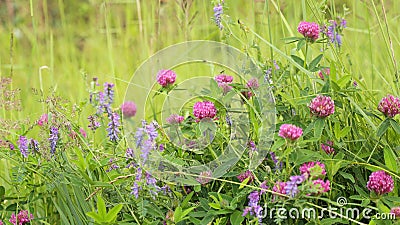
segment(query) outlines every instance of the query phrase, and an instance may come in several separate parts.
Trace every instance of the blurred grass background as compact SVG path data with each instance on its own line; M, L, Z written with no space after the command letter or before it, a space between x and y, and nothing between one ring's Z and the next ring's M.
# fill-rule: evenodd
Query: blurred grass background
M32 95L32 88L39 89L39 68L46 66L50 69L41 69L43 80L43 88L46 93L55 88L63 96L73 102L88 98L84 73L88 80L98 76L100 82L115 82L117 87L117 102L122 102L127 84L137 67L145 60L159 50L176 43L189 40L208 40L223 41L225 37L212 22L213 6L210 0L111 0L107 1L93 0L32 0L26 1L0 0L0 73L1 77L13 77L13 88L20 88L23 109L23 114L35 119L42 113L38 98ZM345 56L351 75L363 81L367 87L379 90L388 90L387 84L394 80L395 67L392 62L381 0L285 0L225 0L228 9L224 12L230 15L233 22L239 20L289 55L295 45L285 45L282 38L297 34L296 28L300 20L319 21L324 16L330 18L346 14L348 25L343 38L344 44L340 54ZM397 1L384 0L384 5L387 15L389 33L393 43L395 58L399 58L400 34L399 22L400 6ZM270 49L262 47L261 51L265 57L272 56ZM239 49L244 48L240 44L232 42Z

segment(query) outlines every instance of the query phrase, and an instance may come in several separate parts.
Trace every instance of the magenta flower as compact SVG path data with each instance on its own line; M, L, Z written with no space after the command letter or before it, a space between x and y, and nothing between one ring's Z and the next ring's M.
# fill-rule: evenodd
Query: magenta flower
M316 179L318 180L313 180L313 184L315 189L317 189L317 194L321 194L329 191L330 189L330 181L328 180L324 181L321 179Z
M137 108L135 103L131 101L125 101L121 106L121 110L124 118L129 118L135 116L137 111Z
M250 99L255 94L252 92L252 88L254 90L259 88L259 86L258 79L256 78L252 78L246 83L246 87L251 90L241 92L241 93L246 99Z
M391 209L390 213L394 215L395 217L395 218L399 219L400 217L400 207L395 207Z
M86 131L82 128L80 128L79 131L84 138L88 137L87 136L87 135Z
M386 116L390 118L392 118L398 114L400 114L400 102L399 98L395 97L392 95L387 95L387 97L382 98L378 106L378 110L380 111Z
M320 33L319 26L319 25L313 22L309 22L303 21L301 22L300 22L297 29L299 33L301 33L307 40L311 42L315 42L319 37L319 31Z
M170 70L160 70L157 75L157 82L163 87L165 87L174 84L174 83L176 79L176 73L174 71Z
M37 123L39 126L43 126L44 124L48 123L48 114L42 114L40 118Z
M286 188L286 182L283 182L279 181L277 182L276 182L272 189L273 192L279 193L285 195L286 193L285 186Z
M242 182L248 178L249 178L248 182L246 183L250 183L254 180L254 176L250 170L246 170L246 171L238 175L237 178L238 178L240 182Z
M279 131L279 136L286 139L290 139L290 140L294 141L301 137L302 133L303 135L303 131L301 128L291 124L282 124Z
M325 96L319 95L312 100L308 107L309 107L312 114L320 118L324 118L328 116L333 114L335 110L335 106L334 102L329 96Z
M325 75L328 76L330 75L330 68L326 68L318 72L319 77L323 80L324 80L324 77Z
M193 113L195 117L199 119L208 118L212 119L216 116L217 110L212 102L208 101L203 101L205 102L196 102L193 107Z
M185 117L175 114L171 114L166 120L167 123L172 124L179 124L183 122L184 118Z
M335 149L333 147L334 144L333 141L329 140L324 144L325 143L321 143L321 149L324 151L328 154L333 154L335 153Z
M319 177L326 175L325 166L323 163L316 161L318 162L312 162L304 163L299 169L301 174L302 174L307 178L311 177L311 179Z
M373 191L377 194L380 195L388 193L393 191L394 187L394 183L393 179L389 174L382 170L374 172L369 176L369 179L367 183L367 186L368 190Z
M27 210L21 210L17 215L17 217L13 212L9 221L14 225L21 225L25 224L30 223L30 221L34 218L32 214L29 214Z
M222 74L221 74L214 77L215 81L217 82L219 87L222 88L224 93L230 92L229 91L233 88L228 84L231 84L233 81L233 77L228 75Z

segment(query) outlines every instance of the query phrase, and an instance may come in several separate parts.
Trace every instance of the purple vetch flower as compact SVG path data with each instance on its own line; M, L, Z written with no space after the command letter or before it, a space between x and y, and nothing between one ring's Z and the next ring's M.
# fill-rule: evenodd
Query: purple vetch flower
M300 138L303 133L303 131L301 128L291 124L282 124L280 128L279 133L278 135L283 138L292 140L293 141L294 141Z
M269 84L273 84L272 77L272 68L267 68L269 69L265 70L264 81Z
M157 184L156 185L157 181L149 172L146 172L145 175L146 182L147 186L149 189L150 195L154 196L153 197L153 199L155 198L161 190L161 189Z
M139 187L139 186L137 182L135 181L132 187L131 188L131 194L135 196L136 200L139 196L139 191L143 188Z
M13 143L9 142L9 149L11 150L15 150L15 147Z
M171 114L166 120L167 123L172 124L181 124L183 122L184 118L184 117L177 114Z
M89 123L88 128L92 130L93 131L94 131L98 128L100 127L100 123L97 120L97 116L92 116L92 115L88 117Z
M305 179L305 177L301 175L299 176L291 176L289 179L289 181L287 181L285 186L284 189L286 194L292 197L294 197L298 192L298 185L302 183Z
M253 143L255 142L251 140L248 142L248 146L250 150L254 152L255 151L257 151L257 147L255 143Z
M118 136L120 132L119 128L120 124L119 118L120 120L119 114L114 112L115 113L110 114L109 119L110 120L108 124L108 128L106 129L108 133L109 134L107 134L110 140L110 141L115 142L120 138Z
M308 106L312 114L320 118L325 118L331 115L335 112L335 105L333 100L328 96L319 95L313 99L312 100Z
M166 87L175 83L176 77L176 73L174 71L170 70L160 70L157 74L157 81L162 87Z
M136 143L136 147L139 148L141 147L143 142L145 133L144 130L145 132L144 128L138 128L135 134Z
M111 171L119 168L119 166L113 162L113 158L110 158L109 163L110 166L109 167L106 171L106 172L110 172Z
M260 190L260 195L265 194L263 193L267 193L266 192L269 188L267 185L267 181L263 181L260 185L261 191Z
M127 160L129 159L133 159L134 157L134 153L133 149L129 148L127 148L126 151L125 156Z
M149 155L151 150L154 149L154 143L150 140L146 140L142 146L141 151L141 156L140 154L142 161L142 165L143 165L147 162L148 158Z
M38 141L32 138L31 137L29 144L29 149L33 150L32 151L32 153L39 152L39 145Z
M311 22L301 21L303 22L300 22L297 29L299 33L300 33L305 37L307 41L311 42L311 43L316 41L319 37L319 32L320 30L318 24Z
M158 149L160 152L164 151L164 144L159 144Z
M262 213L263 208L259 205L260 195L261 194L257 191L254 191L250 193L248 197L249 200L248 205L244 210L242 216L245 216L250 213L250 215L254 215L259 221L261 224L263 218Z
M277 60L273 60L273 64L276 70L279 70L280 68L277 62L275 61Z
M57 128L53 126L50 129L50 134L48 139L50 143L50 152L53 156L55 154L56 150L56 146L59 139L59 132L58 128Z
M214 20L216 24L219 28L221 30L222 30L224 26L222 24L223 7L221 4L220 4L219 4L213 8L214 14Z
M271 158L275 165L275 171L280 171L282 169L283 165L283 163L278 160L275 153L274 152L270 152L270 154Z
M367 186L368 190L373 191L378 195L382 195L393 191L394 187L394 183L393 179L389 174L382 170L378 171L372 172L367 183Z
M400 99L391 95L387 95L386 97L382 98L383 99L379 102L378 109L381 112L387 117L392 118L398 114L400 114Z
M108 82L104 83L104 92L106 99L106 100L108 104L112 104L114 101L114 92L113 87L114 89L114 84L110 83L106 83Z
M150 141L154 141L158 136L157 127L158 129L158 124L154 121L148 125L145 126L145 130L148 136Z
M359 86L358 85L357 81L353 81L353 86L355 87Z
M28 139L24 136L20 136L18 142L18 146L20 151L23 156L23 157L27 158L29 153L28 148Z
M226 116L226 123L230 126L232 126L232 121L228 114Z
M337 47L341 47L342 43L342 33L343 29L347 27L347 21L344 19L342 19L339 25L335 20L330 20L328 25L323 25L321 30L327 37L332 44Z

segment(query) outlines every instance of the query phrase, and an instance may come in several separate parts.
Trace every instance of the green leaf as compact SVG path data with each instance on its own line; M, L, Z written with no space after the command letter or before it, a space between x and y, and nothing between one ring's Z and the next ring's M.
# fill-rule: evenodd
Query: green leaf
M105 218L107 213L106 212L106 207L105 203L103 199L100 195L98 195L97 202L97 206L98 214L101 218Z
M321 54L319 55L310 62L309 66L309 70L311 70L315 68L319 63L321 60L323 56L323 54Z
M221 209L221 208L220 204L214 203L208 203L208 205L212 208L217 209Z
M298 64L303 67L304 65L304 60L299 57L295 55L291 55L291 58Z
M121 210L123 206L122 204L119 204L115 206L107 213L106 219L107 217L107 222L114 222L118 214Z
M194 193L195 192L190 192L189 195L187 195L185 199L182 201L181 206L182 208L186 208L188 204L188 203L191 199Z
M242 216L242 212L238 211L235 211L235 212L231 214L230 219L230 223L233 225L241 225L245 218L245 217Z
M377 136L379 137L383 136L383 135L387 130L389 127L390 123L389 121L391 120L385 119L379 126L377 130Z
M176 223L180 221L181 221L182 217L182 209L179 205L175 210L174 215L174 222Z
M353 175L352 175L348 173L342 172L340 170L339 174L340 174L345 178L351 181L353 182L351 183L355 183L355 179L354 179Z
M86 215L94 219L96 223L97 222L102 222L102 217L97 214L98 213L91 211L93 212L87 212Z
M391 119L389 120L392 127L396 132L396 133L400 134L400 125L397 123L398 122L392 119Z
M297 44L296 50L299 51L306 43L305 39L301 39Z
M384 150L384 158L386 167L392 171L397 172L398 170L398 168L396 160L396 156L392 150L388 147L385 147Z
M318 118L315 122L314 129L314 137L319 139L321 137L325 124L325 120L323 119Z
M352 127L348 126L344 128L339 132L338 137L338 139L340 139L344 137L350 132L351 128Z
M277 139L279 140L276 140L271 148L271 151L275 152L277 150L281 147L286 143L285 139L281 138Z

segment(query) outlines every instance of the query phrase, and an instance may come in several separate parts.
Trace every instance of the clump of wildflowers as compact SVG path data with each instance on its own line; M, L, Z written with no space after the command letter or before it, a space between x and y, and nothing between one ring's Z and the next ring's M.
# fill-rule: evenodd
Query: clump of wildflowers
M382 98L378 106L378 110L382 112L386 117L392 118L398 114L400 114L400 99L391 95L387 95L386 97Z
M137 111L137 108L135 103L131 101L125 101L121 106L121 111L124 118L129 118L135 116Z
M27 158L29 153L28 150L28 139L24 136L20 136L18 142L18 146L21 153L25 158Z
M166 87L175 83L176 77L176 73L174 71L170 70L160 70L157 75L157 81L162 87Z
M249 200L248 205L244 210L242 216L245 216L250 213L250 215L253 215L259 219L259 222L262 222L262 218L263 218L262 212L263 208L259 205L260 195L261 194L257 191L254 191L250 193L248 197Z
M393 191L394 187L394 183L393 179L389 174L382 170L371 173L371 174L367 183L367 186L368 190L373 191L378 195L382 195Z
M344 19L342 19L339 24L337 21L333 20L329 20L329 24L327 25L322 26L321 30L328 38L331 43L334 44L335 47L341 47L342 43L342 33L343 29L347 27L347 21Z
M204 101L202 102L196 102L193 107L193 112L194 116L200 120L204 118L208 118L212 119L216 116L217 110L213 103L209 101Z
M109 119L110 120L108 124L108 128L106 129L108 133L109 134L107 134L110 140L111 141L115 142L116 141L120 138L118 136L120 132L119 128L120 124L119 118L120 120L119 114L114 112L115 113L110 114Z
M286 183L286 182L285 182L280 181L276 182L272 189L272 191L283 195L286 195L286 189L285 191ZM274 200L276 197L276 195L274 195Z
M283 138L292 140L293 141L294 141L300 138L303 133L303 131L301 128L291 124L282 124L280 128L279 133L278 135Z
M327 141L325 142L327 143L321 143L321 149L327 153L328 154L333 154L335 153L335 149L333 147L334 144L333 141L329 140Z
M298 185L300 185L305 179L306 178L302 175L298 175L300 176L291 176L284 187L285 194L290 196L293 197L298 193Z
M328 117L328 116L333 114L335 110L335 106L334 101L328 96L324 96L320 95L316 97L310 102L309 107L312 114L320 118L323 118Z
M31 214L26 210L21 210L16 216L13 212L9 221L14 225L21 225L29 223L34 219L33 215Z
M311 43L316 41L319 37L319 33L320 31L319 26L317 23L311 22L301 21L303 22L300 22L297 29L299 33L303 35L306 39L307 41L311 42Z

